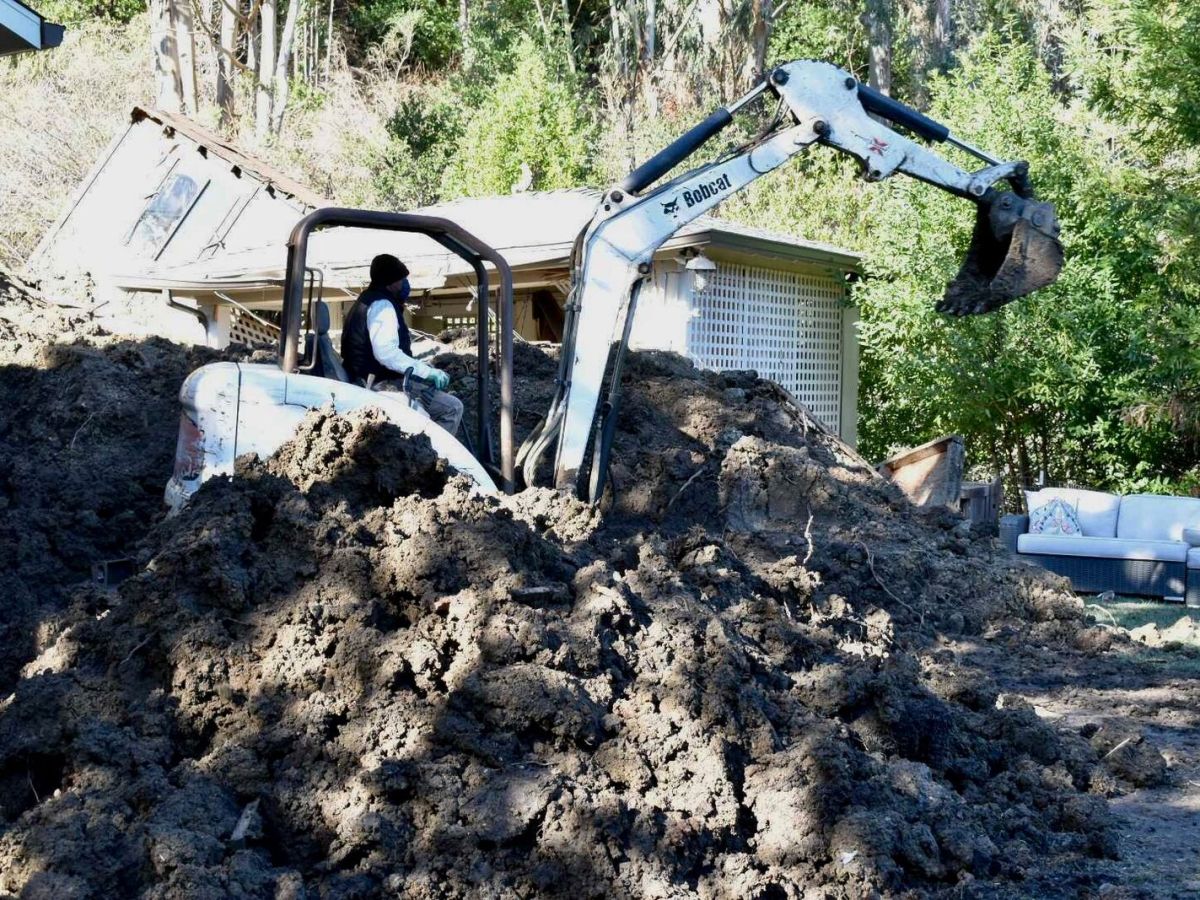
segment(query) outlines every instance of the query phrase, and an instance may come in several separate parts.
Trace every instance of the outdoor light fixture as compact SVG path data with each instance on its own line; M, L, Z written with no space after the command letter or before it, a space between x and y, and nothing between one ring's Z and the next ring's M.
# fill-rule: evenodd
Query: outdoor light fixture
M716 271L717 267L716 263L700 251L693 256L689 258L685 265L686 269L692 272L694 289L701 292L707 287L710 273Z

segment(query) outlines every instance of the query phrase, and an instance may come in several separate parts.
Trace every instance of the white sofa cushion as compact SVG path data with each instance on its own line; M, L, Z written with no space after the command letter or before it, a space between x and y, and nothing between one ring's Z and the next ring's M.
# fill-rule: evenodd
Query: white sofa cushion
M1117 538L1125 538L1158 541L1162 540L1181 541L1184 527L1200 526L1200 498L1179 497L1156 495L1130 495L1122 498L1116 533Z
M1028 532L1032 534L1055 534L1081 536L1083 532L1074 505L1064 499L1057 498L1051 500L1043 506L1032 509L1029 514L1029 525Z
M1017 547L1019 553L1134 560L1174 562L1184 562L1188 555L1188 546L1182 542L1092 537L1025 533L1018 536ZM1200 555L1196 565L1200 568Z
M1122 498L1118 495L1103 492L1072 488L1045 488L1036 492L1026 492L1027 509L1031 511L1044 505L1052 499L1062 499L1074 505L1084 536L1113 537L1117 535L1118 514Z
M1187 569L1200 569L1200 547L1190 547L1187 556Z

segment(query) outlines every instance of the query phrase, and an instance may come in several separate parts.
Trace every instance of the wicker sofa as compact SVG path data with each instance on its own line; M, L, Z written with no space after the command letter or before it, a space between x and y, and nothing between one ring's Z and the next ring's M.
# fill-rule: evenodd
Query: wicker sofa
M1010 551L1021 558L1069 578L1079 592L1101 592L1111 590L1117 593L1162 597L1173 600L1186 599L1188 606L1200 606L1200 498L1141 495L1120 496L1101 492L1064 488L1048 488L1026 494L1027 509L1035 510L1056 497L1075 507L1083 535L1029 534L1029 515L1005 515L1000 522L1000 537Z

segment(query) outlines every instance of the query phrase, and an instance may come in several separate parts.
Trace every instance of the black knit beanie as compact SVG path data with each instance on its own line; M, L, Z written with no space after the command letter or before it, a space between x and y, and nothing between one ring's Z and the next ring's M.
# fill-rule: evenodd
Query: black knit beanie
M370 272L371 286L383 288L408 277L409 273L407 266L396 257L389 254L379 254L371 261Z

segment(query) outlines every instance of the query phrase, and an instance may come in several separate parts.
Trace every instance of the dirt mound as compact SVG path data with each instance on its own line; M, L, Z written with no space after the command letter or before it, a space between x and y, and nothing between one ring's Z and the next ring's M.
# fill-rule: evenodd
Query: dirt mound
M211 351L187 349L163 340L131 340L107 334L81 311L47 305L0 275L0 473L0 566L7 574L5 598L0 615L0 691L9 691L19 668L31 656L34 633L52 611L62 607L67 587L89 577L92 564L123 557L161 514L164 477L171 468L178 422L178 389L187 372L216 357Z
M82 588L55 633L44 636L0 719L0 889L29 896L270 897L740 897L983 895L1075 896L1081 860L1114 852L1105 801L1089 793L1099 764L1094 744L1046 725L1025 702L1002 696L938 640L1014 628L1043 641L1078 633L1083 607L1054 581L1011 566L988 539L949 515L918 513L771 385L746 374L702 375L675 357L633 356L606 515L546 490L503 499L482 496L378 416L314 414L273 460L242 460L236 476L209 482L180 515L155 527L139 548L140 573L115 591ZM525 432L553 361L531 346L519 350L518 429ZM444 358L464 390L468 363Z
M1148 623L1131 631L1130 638L1150 647L1184 651L1194 654L1200 653L1200 623L1186 615L1180 617L1175 623L1164 628L1154 623Z

